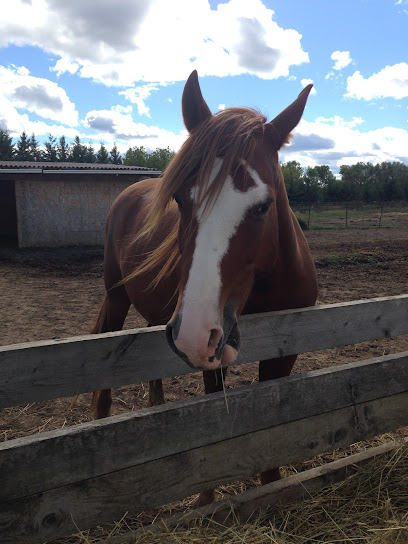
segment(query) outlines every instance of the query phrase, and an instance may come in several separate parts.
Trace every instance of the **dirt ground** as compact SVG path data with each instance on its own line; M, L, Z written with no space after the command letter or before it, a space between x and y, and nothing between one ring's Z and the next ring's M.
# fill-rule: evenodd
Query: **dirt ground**
M102 265L103 253L99 248L66 248L54 250L19 250L2 248L0 252L0 345L39 340L61 338L87 333L96 317L103 295ZM408 230L402 229L311 230L307 236L318 269L319 285L319 303L329 303L408 293ZM90 420L90 394L80 396L74 407L70 408L72 399L61 399L0 410L0 441ZM301 355L295 366L295 373L355 360L408 350L408 337L363 344ZM114 392L113 415L145 406L147 397L146 383L122 388ZM200 377L196 375L164 380L166 400L180 399L204 393ZM230 368L227 380L228 388L252 383L257 380L256 364ZM125 328L144 326L144 320L132 310L125 323Z

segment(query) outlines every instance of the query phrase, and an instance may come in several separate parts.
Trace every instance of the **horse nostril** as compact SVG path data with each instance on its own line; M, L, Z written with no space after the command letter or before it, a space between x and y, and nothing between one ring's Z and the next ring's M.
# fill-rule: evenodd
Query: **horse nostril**
M208 344L208 348L215 350L217 347L222 337L223 332L221 328L213 328L215 329L211 329Z

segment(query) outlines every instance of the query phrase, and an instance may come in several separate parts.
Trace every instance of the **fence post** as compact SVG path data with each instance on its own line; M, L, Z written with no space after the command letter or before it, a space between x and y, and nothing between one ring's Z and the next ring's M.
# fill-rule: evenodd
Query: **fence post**
M347 229L348 225L348 209L349 203L350 202L346 201L346 211L345 226Z
M384 202L382 199L381 204L380 213L379 224L379 228L381 228L382 224L382 220L383 210Z

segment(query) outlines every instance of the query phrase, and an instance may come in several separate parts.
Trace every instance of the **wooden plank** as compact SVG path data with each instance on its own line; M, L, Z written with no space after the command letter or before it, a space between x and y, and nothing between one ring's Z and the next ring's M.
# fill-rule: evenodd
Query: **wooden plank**
M222 392L117 416L106 419L0 443L0 502L105 474L188 450L260 430L360 403L408 391L408 352L306 373L227 391L228 412Z
M249 434L161 459L109 474L2 504L0 511L0 533L2 544L33 544L54 539L119 518L126 511L138 512L176 500L205 489L242 478L276 466L302 461L306 458L393 430L408 424L408 391L401 394L345 408Z
M408 443L408 439L401 441L395 441L389 442L293 475L271 483L254 488L203 507L187 511L152 523L134 531L105 539L95 544L123 544L134 543L136 539L145 535L156 534L190 521L207 519L223 525L229 525L237 522L248 523L258 510L281 504L286 505L290 503L308 499L311 494L323 488L345 479L363 466L382 456L394 451Z
M177 376L192 372L190 368L168 348L162 326L153 328L85 336L68 339L22 344L0 347L0 408L48 399L71 396L81 393L166 377ZM395 297L389 297L262 314L243 316L241 320L242 344L237 364L377 339L393 337L408 333L408 294Z

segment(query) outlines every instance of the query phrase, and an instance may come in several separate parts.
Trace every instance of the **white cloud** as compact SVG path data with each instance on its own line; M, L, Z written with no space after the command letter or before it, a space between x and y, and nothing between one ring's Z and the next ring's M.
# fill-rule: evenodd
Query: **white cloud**
M119 95L124 95L131 103L136 104L138 111L139 115L145 115L150 118L149 110L150 112L150 108L146 106L145 101L151 94L154 91L160 90L156 84L148 84L134 88L130 88L123 91L119 92Z
M289 75L290 67L309 61L308 55L301 47L301 35L295 30L282 28L273 20L274 12L258 0L233 0L218 5L217 10L211 10L208 0L121 0L120 8L110 0L99 0L97 10L90 2L67 2L63 0L13 0L3 12L0 22L0 44L35 45L52 54L60 57L53 68L58 74L77 71L80 75L108 85L130 86L136 81L164 83L184 80L195 67L201 75L234 75L250 73L265 79L271 79Z
M408 63L404 62L390 66L387 66L377 73L365 79L358 70L347 79L347 92L346 96L359 99L371 100L377 98L391 97L397 99L401 99L408 96Z
M218 110L221 110L219 111L225 110L226 106L225 104L219 104L218 106Z
M187 131L183 130L178 134L155 126L150 126L140 123L135 123L132 116L132 106L126 108L120 107L113 107L109 110L95 110L88 112L82 123L86 128L94 130L95 134L87 137L98 141L103 140L107 142L124 141L125 148L142 145L148 149L163 148L168 146L172 149L176 150L180 148L187 136Z
M29 71L24 67L12 67L6 68L0 65L0 94L3 99L2 110L0 110L0 116L4 115L4 111L8 111L11 116L7 121L8 130L14 131L11 120L17 118L10 112L13 110L26 110L46 119L50 119L71 126L75 126L78 122L78 113L64 90L55 83L45 79L36 77L29 75Z
M71 62L66 58L60 58L56 63L54 67L50 67L50 71L54 71L58 74L56 75L59 76L64 73L69 72L67 73L73 74L77 72L79 68L79 64L75 62Z
M333 67L334 70L341 70L352 62L349 51L336 51L331 54L331 59L335 61L335 63Z
M305 88L308 84L312 84L314 83L312 79L302 79L301 82L302 87ZM317 94L315 87L313 87L310 94Z
M312 122L302 120L295 131L295 137L292 145L284 148L281 152L281 161L296 160L304 166L311 166L327 164L337 173L341 164L353 164L359 161L377 163L385 161L403 161L408 164L408 130L391 127L386 127L365 132L361 131L360 126L365 122L359 117L354 117L350 120L346 120L340 116L329 118L321 117Z

